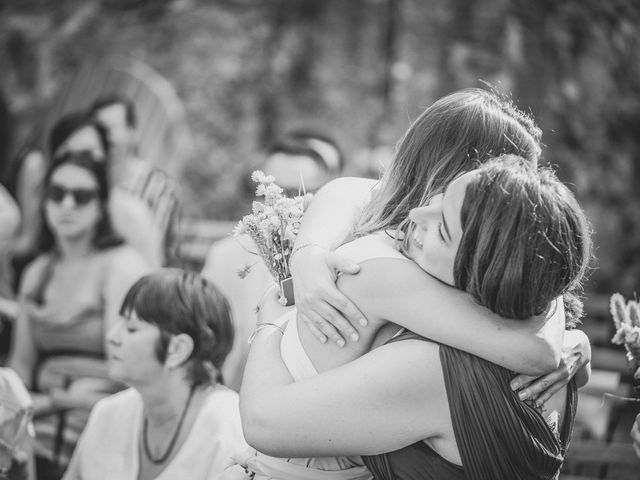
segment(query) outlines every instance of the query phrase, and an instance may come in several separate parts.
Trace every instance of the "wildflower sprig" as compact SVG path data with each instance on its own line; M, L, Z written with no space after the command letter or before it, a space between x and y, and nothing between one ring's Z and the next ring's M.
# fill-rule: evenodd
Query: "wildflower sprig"
M616 332L611 342L618 345L624 345L627 355L627 359L632 362L635 369L640 363L640 303L636 300L631 300L627 302L621 294L616 293L611 296L610 303L610 310L616 330Z
M282 188L277 185L273 176L269 176L258 170L252 173L251 178L257 184L256 197L264 197L264 201L253 201L252 212L244 216L234 229L233 235L249 234L256 246L257 253L264 261L272 276L278 283L290 277L289 261L304 212L313 195L305 193L303 188L298 196L291 198L284 196ZM237 272L243 279L250 271L251 265L243 265Z

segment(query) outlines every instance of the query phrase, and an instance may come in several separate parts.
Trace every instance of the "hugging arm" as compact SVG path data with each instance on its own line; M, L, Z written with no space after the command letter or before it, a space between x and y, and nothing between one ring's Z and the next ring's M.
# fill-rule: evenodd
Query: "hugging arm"
M248 443L262 453L283 457L327 456L373 454L397 449L437 434L443 430L448 417L446 399L442 402L444 387L437 346L423 341L409 340L383 346L346 365L294 383L280 356L281 333L274 327L266 327L259 331L252 344L243 379L240 397L240 406L243 430Z
M341 276L337 285L369 318L379 318L395 323L427 338L468 352L514 371L531 375L545 374L557 367L560 359L564 329L564 312L561 301L556 301L557 308L553 309L549 318L535 318L528 320L507 320L479 305L466 293L446 285L427 274L412 262L394 259L374 259L361 263L361 272L356 276Z
M377 182L369 179L347 177L331 181L318 191L305 213L290 263L299 316L309 327L318 339L324 342L328 337L336 343L343 344L345 339L357 340L357 333L352 325L362 325L366 323L366 319L346 297L336 289L335 284L338 272L349 273L357 273L358 266L344 257L331 251L350 239L353 229Z

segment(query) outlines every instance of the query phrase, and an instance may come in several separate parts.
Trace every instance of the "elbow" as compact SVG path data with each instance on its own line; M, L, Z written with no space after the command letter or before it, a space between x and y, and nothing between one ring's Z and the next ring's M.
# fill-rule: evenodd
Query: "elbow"
M281 453L275 449L276 443L279 437L277 429L266 413L268 408L258 402L242 402L240 407L242 428L245 439L248 445L260 452L268 455L277 456Z
M531 357L530 361L527 364L524 373L531 376L538 376L545 375L558 368L561 360L561 351L544 342L542 348L536 350L537 354Z

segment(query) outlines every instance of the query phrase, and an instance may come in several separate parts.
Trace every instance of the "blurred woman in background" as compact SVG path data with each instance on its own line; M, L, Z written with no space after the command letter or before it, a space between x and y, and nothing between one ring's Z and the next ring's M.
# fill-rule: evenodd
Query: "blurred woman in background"
M134 250L124 244L112 229L107 206L109 191L104 162L97 161L90 152L65 153L54 160L45 177L45 189L41 207L42 229L39 239L39 256L27 267L19 289L20 312L15 326L9 363L30 389L47 394L55 387L63 387L64 380L51 374L52 368L46 368L60 354L76 356L82 359L92 358L101 362L106 358L105 333L117 320L119 307L127 290L147 269L145 262ZM83 391L90 396L93 392L112 391L114 385L110 380L82 379L70 387ZM51 398L39 399L49 404Z
M182 479L201 480L218 478L233 452L246 447L241 430L237 394L220 384L220 369L233 343L233 330L228 303L218 289L198 274L175 269L157 271L142 278L128 292L121 309L122 318L109 334L110 355L109 374L115 380L121 381L133 388L98 402L94 409L64 479L68 480L147 479Z

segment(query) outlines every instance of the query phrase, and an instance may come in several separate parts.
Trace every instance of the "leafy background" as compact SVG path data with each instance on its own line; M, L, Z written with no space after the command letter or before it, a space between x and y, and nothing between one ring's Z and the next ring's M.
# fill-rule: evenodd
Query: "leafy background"
M393 146L412 119L437 98L460 87L479 86L482 79L510 92L517 104L534 115L544 132L545 160L558 166L560 177L572 186L594 226L598 264L588 289L597 292L619 291L630 297L635 291L640 271L640 139L640 5L636 0L363 0L115 0L0 0L0 85L12 116L13 144L2 141L2 164L5 169L14 150L31 134L61 88L85 62L124 53L151 65L171 82L185 106L190 135L184 163L166 166L183 184L187 215L204 218L235 219L248 209L239 184L246 171L260 162L263 150L273 136L294 125L318 126L336 137L348 158L348 174L376 174L377 169L362 152L380 146Z

